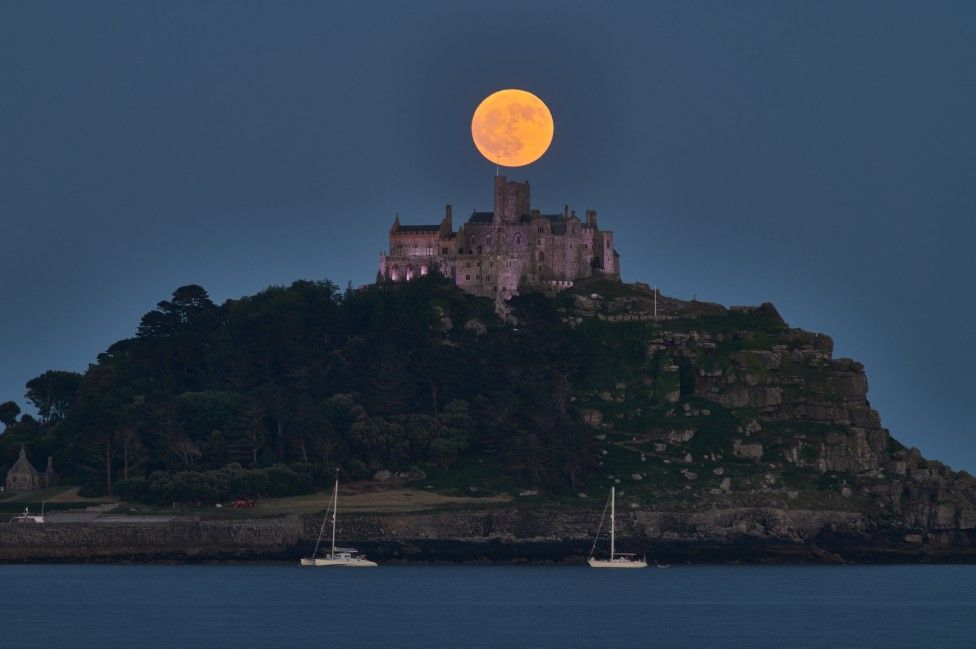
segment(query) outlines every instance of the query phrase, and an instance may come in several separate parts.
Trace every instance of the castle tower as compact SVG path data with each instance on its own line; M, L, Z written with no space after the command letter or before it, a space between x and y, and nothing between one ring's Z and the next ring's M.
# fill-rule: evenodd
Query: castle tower
M530 213L530 191L529 182L520 183L516 181L509 181L503 176L496 176L495 181L494 204L494 216L503 223L516 223L521 217Z

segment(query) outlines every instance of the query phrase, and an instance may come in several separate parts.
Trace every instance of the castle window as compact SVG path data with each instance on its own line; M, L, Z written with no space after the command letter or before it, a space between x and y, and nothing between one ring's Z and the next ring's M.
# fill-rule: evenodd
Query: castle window
M482 254L482 246L478 246L478 254Z
M540 234L544 232L544 227L540 226L539 228L538 226L538 233L540 233Z
M491 234L488 234L485 241L486 245L491 245L491 241L492 239Z
M444 247L442 249L442 253L443 255L447 255L448 253L448 248Z
M465 275L465 279L468 280L472 279L471 278L471 276L469 275Z
M471 267L471 263L469 262L468 261L465 265L466 268L470 268Z
M522 240L521 235L520 233L515 235L515 244L517 245L521 245Z

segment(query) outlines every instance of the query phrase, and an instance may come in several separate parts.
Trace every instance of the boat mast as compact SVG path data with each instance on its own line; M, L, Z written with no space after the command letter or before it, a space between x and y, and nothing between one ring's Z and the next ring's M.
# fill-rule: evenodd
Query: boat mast
M339 470L337 467L336 478L334 489L333 518L332 516L332 535L331 544L332 548L331 552L334 557L336 548L335 545L336 525L337 509L337 498L339 482L338 478Z
M613 561L615 552L615 487L611 487L611 502L610 525L610 560Z

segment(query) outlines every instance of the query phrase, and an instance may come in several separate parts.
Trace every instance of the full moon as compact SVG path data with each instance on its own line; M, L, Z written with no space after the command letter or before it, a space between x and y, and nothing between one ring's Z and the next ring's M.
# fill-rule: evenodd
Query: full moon
M471 129L474 144L482 155L493 163L507 167L520 167L536 161L546 152L553 138L554 128L553 118L547 106L535 95L527 91L515 89L504 89L491 94L480 103L473 115Z

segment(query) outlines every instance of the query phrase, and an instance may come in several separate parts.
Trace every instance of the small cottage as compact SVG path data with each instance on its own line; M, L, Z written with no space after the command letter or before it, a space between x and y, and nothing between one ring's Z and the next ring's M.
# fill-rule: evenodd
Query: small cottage
M28 459L23 445L22 444L18 460L7 473L5 483L5 490L12 493L29 492L58 485L58 476L53 467L53 458L49 457L46 470L42 472L38 472Z

